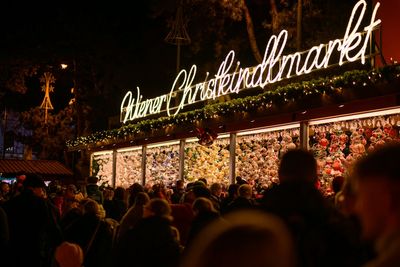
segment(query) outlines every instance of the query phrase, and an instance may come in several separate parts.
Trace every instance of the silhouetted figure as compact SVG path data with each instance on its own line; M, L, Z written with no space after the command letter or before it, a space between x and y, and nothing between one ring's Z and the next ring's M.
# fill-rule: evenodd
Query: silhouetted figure
M361 264L357 249L347 236L348 232L344 229L344 225L333 208L317 189L315 185L317 181L317 162L309 151L297 149L287 151L282 157L278 172L280 181L280 184L266 191L262 200L262 208L267 211L278 215L287 223L294 237L296 249L299 256L299 266L309 267L320 266L358 266Z
M202 197L196 199L193 203L192 208L194 214L194 218L191 225L189 235L186 246L190 246L190 245L199 233L208 225L215 220L220 218L218 211L214 207L213 203L209 199Z
M230 212L245 209L251 209L256 208L257 204L255 200L253 198L252 189L250 185L246 184L242 184L238 189L238 197L231 202L228 206L228 212Z
M57 220L57 210L46 198L45 189L46 185L40 177L34 174L28 174L23 182L22 192L7 202L4 207L8 217L8 222L10 233L9 247L7 259L11 260L10 265L4 264L4 266L9 266L22 267L29 266L36 267L49 266L51 261L52 254L55 248L61 241L61 232Z
M140 193L137 193L135 201L132 207L130 207L126 213L122 218L120 222L118 238L125 235L127 231L134 228L137 224L143 217L143 211L144 207L150 200L150 199L147 193L143 192L138 192Z
M236 184L230 184L228 187L228 194L221 202L221 214L228 212L228 207L231 202L238 197L238 189L240 186L241 185L234 183Z
M127 231L125 235L121 237L120 241L115 249L114 262L116 267L126 267L130 266L141 267L145 266L152 267L173 267L178 265L180 256L180 246L177 237L178 233L176 228L171 226L172 217L171 216L171 209L168 202L162 199L155 198L145 205L144 212L144 218L140 220L137 226Z
M377 256L375 259L369 262L364 266L374 267L400 266L400 166L399 162L400 156L400 144L389 144L378 148L358 161L354 167L352 177L354 184L356 198L354 210L360 221L362 228L362 237L374 243Z

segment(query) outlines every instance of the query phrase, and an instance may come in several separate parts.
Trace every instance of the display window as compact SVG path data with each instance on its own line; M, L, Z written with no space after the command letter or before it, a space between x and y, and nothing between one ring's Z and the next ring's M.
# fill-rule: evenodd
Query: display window
M142 147L137 147L135 148L129 148L125 149L117 150L116 161L116 179L115 186L118 187L129 188L132 184L137 183L142 184Z
M192 182L202 178L207 179L207 183L210 184L217 182L225 185L229 184L229 134L224 136L221 136L208 145L202 145L198 143L197 139L188 140L185 145L185 158L184 177L187 182Z
M157 144L147 147L146 158L146 176L145 180L146 186L150 187L156 184L162 184L168 186L174 183L179 177L179 141L177 142L173 142L161 144Z
M287 150L299 147L299 128L297 127L287 126L280 129L278 127L274 129L260 129L262 130L239 133L236 142L236 169L235 173L242 178L252 185L255 190L260 193L270 187L275 183L279 183L278 172L280 158Z
M100 152L96 152L92 154L91 166L91 175L96 176L99 178L98 184L100 185L107 186L113 186L113 151L102 151Z
M396 109L382 112L367 113L339 118L326 120L322 120L310 123L309 136L309 145L317 160L318 164L318 171L320 179L320 187L323 192L328 195L332 193L330 188L333 178L337 176L346 176L354 161L383 144L393 141L399 141L400 117L400 110Z

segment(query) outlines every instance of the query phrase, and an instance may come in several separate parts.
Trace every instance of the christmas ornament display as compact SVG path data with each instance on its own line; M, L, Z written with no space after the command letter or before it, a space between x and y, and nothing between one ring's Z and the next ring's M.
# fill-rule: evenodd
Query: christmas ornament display
M185 166L184 171L186 180L190 182L198 180L200 178L206 178L209 184L216 182L225 184L229 184L229 138L222 139L216 139L211 145L206 146L193 142L185 144Z
M98 184L101 185L108 186L112 186L113 168L113 155L111 151L110 153L94 154L92 160L92 175L97 176L99 179Z
M116 187L129 188L132 184L137 183L142 184L142 174L141 170L142 158L142 149L138 149L134 150L119 152L117 152L116 161Z
M385 116L372 117L354 120L340 121L327 124L316 125L310 126L310 147L316 157L318 164L318 170L320 181L320 188L325 195L331 195L331 183L334 177L339 176L346 176L349 168L356 160L380 146L390 141L399 141L399 137L400 115L389 115Z
M174 183L179 179L179 143L174 145L168 145L151 148L148 148L146 156L147 160L146 165L146 186L150 187L155 184L163 184L168 186Z
M255 189L259 192L266 189L275 183L279 183L278 174L279 160L282 155L289 150L298 147L299 135L299 129L297 128L279 131L241 136L237 137L236 150L236 175L241 177L253 185Z

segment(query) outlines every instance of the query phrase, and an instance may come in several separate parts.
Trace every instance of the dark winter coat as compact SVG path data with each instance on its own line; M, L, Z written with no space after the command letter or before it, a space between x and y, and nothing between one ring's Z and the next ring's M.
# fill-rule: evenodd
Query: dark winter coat
M180 254L180 247L178 242L175 238L171 229L170 222L164 218L153 216L148 218L144 218L138 223L136 227L130 230L122 237L120 242L115 250L114 258L113 262L115 262L117 267L133 266L138 267L171 267L178 266Z

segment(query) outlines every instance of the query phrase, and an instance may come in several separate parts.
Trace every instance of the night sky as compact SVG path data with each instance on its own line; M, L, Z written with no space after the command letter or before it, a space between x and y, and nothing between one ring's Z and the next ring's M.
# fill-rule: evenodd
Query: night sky
M169 30L164 16L156 16L158 5L151 1L123 2L118 4L114 2L98 2L89 5L83 1L78 4L69 1L65 2L56 1L51 4L35 1L23 3L7 1L3 1L0 5L0 31L1 35L0 48L0 57L28 58L32 55L41 57L42 62L56 66L59 61L71 62L72 55L86 53L96 56L101 63L103 71L107 77L108 86L117 88L115 98L109 100L119 105L122 95L125 91L139 87L145 97L150 97L167 92L176 72L176 47L166 43L164 39ZM58 98L66 98L60 101L67 101L70 95L67 84L55 89L53 102L57 103ZM71 78L71 74L57 75L59 83L68 83ZM79 72L79 56L76 56L78 69ZM42 96L40 92L37 97L41 100ZM34 82L30 86L39 87Z

